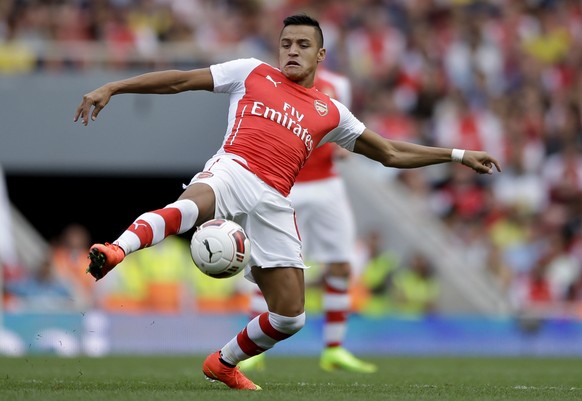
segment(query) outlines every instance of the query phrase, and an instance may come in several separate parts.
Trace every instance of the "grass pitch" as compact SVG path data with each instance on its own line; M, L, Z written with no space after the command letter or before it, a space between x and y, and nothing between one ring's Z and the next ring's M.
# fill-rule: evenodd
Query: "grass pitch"
M318 358L296 358L273 356L267 358L268 372L248 373L249 377L264 388L262 392L234 391L222 384L206 382L201 372L202 357L123 356L99 358L61 358L50 356L30 356L19 358L0 358L0 400L85 401L95 400L146 401L152 400L175 401L186 400L190 401L255 400L347 401L358 400L445 400L449 401L466 400L534 400L547 401L582 400L582 359L540 358L477 358L401 357L365 358L378 364L380 368L377 374L326 373L318 369Z

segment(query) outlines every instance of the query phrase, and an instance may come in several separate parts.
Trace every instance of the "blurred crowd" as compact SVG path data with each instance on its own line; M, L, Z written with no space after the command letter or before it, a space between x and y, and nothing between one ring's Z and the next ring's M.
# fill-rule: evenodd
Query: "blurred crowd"
M272 63L283 17L301 10L319 19L325 33L326 67L350 76L354 87L354 112L372 129L387 137L429 145L487 150L501 161L503 173L486 178L456 164L408 171L377 170L377 179L399 182L447 225L473 265L484 266L516 311L582 317L582 0L504 0L482 1L460 0L285 0L267 1L221 0L17 0L0 2L0 74L24 74L39 71L61 72L95 69L124 69L191 68L232 58L253 56ZM422 300L413 309L420 313L433 312L438 291L428 261L416 254L407 262L396 262L382 252L370 253L365 265L380 264L380 268L364 270L354 291L364 291L358 305L373 311L403 299L394 288L416 281L412 288ZM415 273L414 278L391 274L401 270Z

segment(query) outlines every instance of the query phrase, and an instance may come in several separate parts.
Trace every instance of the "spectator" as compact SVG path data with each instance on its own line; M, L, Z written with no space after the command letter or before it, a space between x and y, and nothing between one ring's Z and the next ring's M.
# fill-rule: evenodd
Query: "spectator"
M95 306L94 291L94 281L86 272L87 259L86 255L91 244L91 240L89 232L85 226L75 223L71 223L65 227L61 233L52 245L50 256L50 264L54 267L56 275L64 282L68 283L73 295L74 301L77 308L85 310Z
M489 189L481 181L469 176L455 166L451 166L450 174L449 180L441 184L434 192L435 197L438 197L438 201L435 200L434 204L440 214L444 216L448 214L466 221L482 216L487 213L489 205L487 201Z
M549 194L551 200L563 204L568 204L579 203L582 199L582 154L580 151L580 146L572 140L565 144L559 152L549 156L544 165L542 172Z
M403 52L405 43L402 33L392 25L389 14L385 8L379 5L365 7L361 11L361 24L346 33L346 48L348 52L351 72L358 82L367 81L376 83L388 80L395 70L396 64Z
M448 77L454 88L460 89L465 94L474 92L479 84L477 81L479 77L483 77L487 91L498 93L503 86L503 61L500 48L485 37L482 25L479 22L481 16L477 13L475 23L471 23L466 19L467 15L461 9L455 14L454 23L456 24L455 37L447 48L443 57L444 64Z
M523 276L514 283L515 288L513 289L512 298L515 310L521 314L538 316L545 316L550 309L552 304L552 298L550 285L546 277L546 266L542 263L538 263L527 275Z
M145 249L144 252L128 256L123 262L123 268L114 272L114 280L100 297L102 306L108 310L130 312L138 312L178 313L192 308L192 284L196 268L189 256L188 243L178 237L173 237L165 240L158 247ZM209 288L204 288L210 292L214 291ZM196 278L202 281L202 276ZM85 266L87 265L85 256Z
M7 305L7 309L12 310L34 312L62 312L75 310L74 293L70 286L56 274L55 269L48 257L35 269L27 275L19 279L6 284L6 290L11 296L11 303Z
M394 309L391 299L393 286L393 275L398 266L399 260L396 254L386 248L382 234L379 231L373 230L366 236L365 241L368 253L368 261L361 275L361 279L362 285L368 290L368 298L363 302L362 309L362 313L374 316L383 315L387 313L391 313Z
M7 30L6 34L4 38L0 37L0 75L27 74L35 70L36 66L36 56L33 50L23 41L16 37L16 27L9 23L6 30Z
M409 264L405 268L401 268L394 274L393 283L393 296L395 309L397 313L417 316L421 315L432 314L437 311L437 305L439 294L439 287L438 282L434 275L433 267L428 258L416 251L411 257Z
M528 155L525 153L527 148L523 143L525 139L523 138L517 139L513 142L525 146L512 146L509 150L507 165L502 178L501 176L492 184L493 195L501 207L506 208L510 208L515 207L522 210L533 213L540 213L547 207L548 195L545 183L539 173L539 168L535 169L528 169Z
M548 247L541 261L546 265L546 277L550 288L552 299L559 302L566 301L568 297L568 293L578 280L581 274L581 262L568 251L568 240L562 232L549 233Z
M434 140L436 144L451 143L461 148L476 148L497 154L503 155L504 145L502 139L502 128L501 121L497 115L486 107L481 107L475 108L470 105L470 101L461 91L454 91L450 96L437 107L434 123Z
M534 35L523 42L523 45L526 52L542 63L555 63L559 61L564 57L571 47L571 40L568 28L561 21L554 7L549 6L545 8L544 12L540 13L537 22L536 30Z

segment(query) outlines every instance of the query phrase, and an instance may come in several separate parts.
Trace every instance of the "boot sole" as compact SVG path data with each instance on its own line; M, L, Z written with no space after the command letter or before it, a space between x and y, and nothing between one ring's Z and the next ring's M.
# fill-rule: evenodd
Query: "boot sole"
M97 280L101 279L103 276L102 272L102 268L106 261L105 254L94 248L90 250L89 255L90 263L87 269L88 274L89 273Z

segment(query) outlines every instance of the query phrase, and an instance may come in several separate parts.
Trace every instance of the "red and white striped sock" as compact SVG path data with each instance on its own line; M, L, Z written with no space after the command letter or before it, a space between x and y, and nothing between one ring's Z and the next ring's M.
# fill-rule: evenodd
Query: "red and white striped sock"
M265 312L256 317L248 323L246 327L235 337L228 342L221 350L221 358L229 364L236 365L241 361L262 353L273 347L277 343L288 338L300 330L305 324L305 313L292 317L283 316L270 312Z
M347 321L351 304L350 296L348 291L349 287L349 278L338 277L334 276L325 276L324 281L323 310L325 318L323 329L323 340L326 347L342 346L347 330Z
M118 239L113 243L118 245L124 250L126 255L137 250L157 244L165 238L171 235L183 233L194 227L196 221L198 217L199 211L197 206L193 201L184 199L169 204L161 209L145 213L138 217Z

